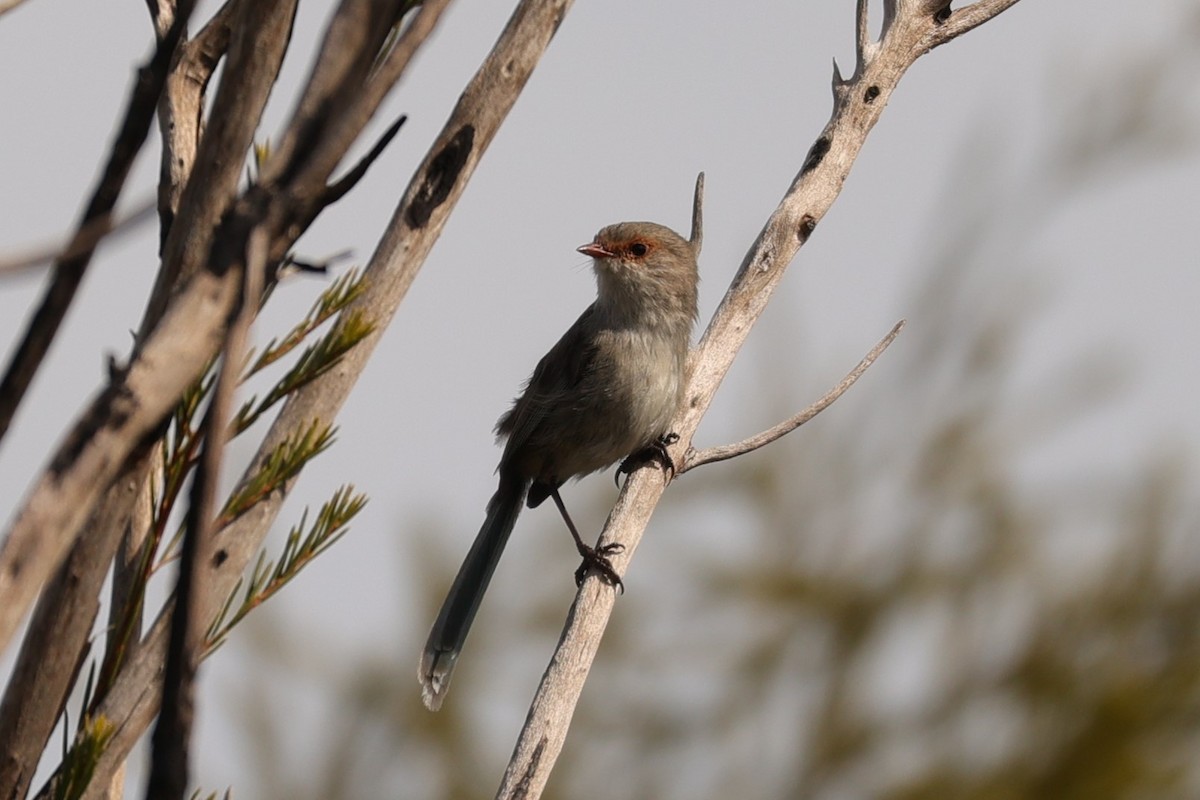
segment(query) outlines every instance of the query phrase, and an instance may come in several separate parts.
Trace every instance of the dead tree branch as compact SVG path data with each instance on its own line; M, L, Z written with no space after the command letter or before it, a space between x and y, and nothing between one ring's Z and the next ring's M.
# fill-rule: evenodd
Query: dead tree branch
M885 18L880 42L870 42L866 33L867 2L859 2L857 69L851 79L843 80L835 67L833 113L785 195L751 247L705 334L689 358L690 378L685 405L672 426L679 437L674 456L679 463L724 376L788 266L839 194L859 151L908 67L921 55L1013 5L1016 0L983 0L946 16L943 9L930 11L918 0L899 0L899 6L885 2ZM496 797L501 798L539 798L563 744L573 712L615 603L615 589L599 579L586 579L570 611L557 648L539 686ZM599 544L618 544L624 547L612 560L619 573L623 574L667 482L659 470L641 469L630 475L608 519Z

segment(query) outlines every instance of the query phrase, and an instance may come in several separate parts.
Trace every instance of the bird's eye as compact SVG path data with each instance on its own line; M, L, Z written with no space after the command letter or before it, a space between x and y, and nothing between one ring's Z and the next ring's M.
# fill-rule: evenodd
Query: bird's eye
M641 257L646 255L648 251L648 246L642 242L633 242L629 248L629 252L636 257Z

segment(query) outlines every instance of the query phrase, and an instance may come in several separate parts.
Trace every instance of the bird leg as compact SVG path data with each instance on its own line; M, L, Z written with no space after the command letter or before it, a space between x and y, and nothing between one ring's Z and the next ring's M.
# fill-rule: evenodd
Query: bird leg
M629 474L647 463L656 462L662 469L670 474L670 479L675 478L676 468L667 448L679 441L679 434L670 432L660 436L652 442L623 460L619 466L614 476L614 481L619 485L619 476Z
M594 568L603 578L623 593L623 582L612 565L609 557L624 550L624 544L612 543L599 547L588 546L581 538L565 507L557 488L551 488L550 494L572 536L583 561L575 573L576 586L580 586L588 570Z

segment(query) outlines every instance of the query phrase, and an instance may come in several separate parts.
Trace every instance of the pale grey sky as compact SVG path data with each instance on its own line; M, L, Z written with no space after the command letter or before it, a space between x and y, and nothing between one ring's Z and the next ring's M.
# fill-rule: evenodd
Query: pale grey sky
M428 621L414 608L399 544L408 524L428 519L457 533L443 547L454 559L467 549L493 487L492 425L541 355L593 296L592 277L575 248L608 222L646 218L686 231L694 174L708 173L701 326L829 115L831 58L852 71L853 2L723 4L615 0L575 5L489 152L341 418L339 443L308 470L282 522L349 481L373 498L350 534L271 605L338 657L394 657L397 679L411 682ZM1053 437L1029 466L1031 477L1139 464L1166 445L1194 460L1200 441L1197 395L1200 279L1194 240L1200 188L1200 148L1188 140L1160 158L1136 158L1089 174L1062 207L1008 191L1039 165L1066 111L1101 118L1106 90L1118 91L1128 59L1180 39L1180 27L1200 25L1191 0L1090 4L1023 1L1000 18L920 60L905 78L870 138L840 199L800 254L697 437L705 445L739 438L776 421L739 414L739 398L787 390L797 409L819 395L899 319L913 314L913 287L942 229L931 220L964 170L999 176L968 200L989 209L989 244L1041 287L1041 309L1020 342L1030 382L1083 353L1109 356L1127 368L1128 383L1114 402ZM143 3L31 0L0 20L0 252L50 239L69 228L102 160L136 66L147 54L150 30ZM155 235L150 228L101 250L55 350L0 450L0 508L7 519L53 443L102 378L107 353L125 354L155 268ZM512 3L463 0L456 4L372 130L407 112L410 121L360 186L319 221L297 249L314 258L351 247L364 262L420 157L505 21ZM253 665L235 638L203 674L198 776L209 788L238 784L244 764L231 753L220 695ZM261 132L270 137L286 116L329 4L303 5L295 43ZM523 519L492 593L519 592L548 537L546 512ZM1178 124L1195 134L1200 123L1197 59L1179 56L1173 68L1147 76L1146 93L1166 82ZM0 340L8 353L41 286L41 275L0 283ZM263 337L283 330L323 287L319 280L301 278L281 288L257 330ZM786 336L814 363L779 365L779 387L763 387L763 363ZM844 401L887 406L885 362ZM126 197L140 199L152 193L157 148L144 152ZM534 671L508 700L523 705L539 675ZM505 736L523 716L519 706L498 725ZM803 432L776 446L803 447Z

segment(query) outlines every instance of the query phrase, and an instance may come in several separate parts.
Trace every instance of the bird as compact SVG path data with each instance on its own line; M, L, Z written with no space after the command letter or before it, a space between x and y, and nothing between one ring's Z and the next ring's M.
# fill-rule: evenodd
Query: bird
M575 576L578 584L590 568L620 588L621 582L607 558L620 548L592 548L582 541L562 502L558 489L565 483L622 462L621 471L629 471L638 459L655 458L674 471L665 447L672 441L669 426L682 401L688 345L697 315L699 235L688 241L668 227L650 222L622 222L605 227L576 251L592 258L598 296L539 362L521 393L494 428L504 447L497 471L499 485L487 505L485 519L454 580L430 632L418 667L423 702L431 711L440 708L475 614L523 505L535 508L549 496L558 508L584 560Z

